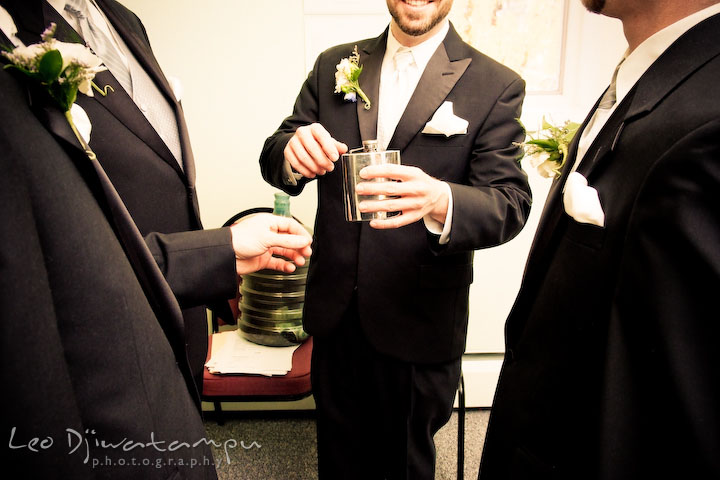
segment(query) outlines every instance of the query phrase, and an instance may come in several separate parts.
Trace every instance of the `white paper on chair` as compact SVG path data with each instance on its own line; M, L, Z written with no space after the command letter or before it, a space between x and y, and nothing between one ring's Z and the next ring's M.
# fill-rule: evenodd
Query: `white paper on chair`
M206 364L210 373L223 374L256 374L268 376L288 374L292 367L292 355L299 345L284 347L274 347L259 345L251 342L240 336L237 330L212 334L212 351L211 358Z

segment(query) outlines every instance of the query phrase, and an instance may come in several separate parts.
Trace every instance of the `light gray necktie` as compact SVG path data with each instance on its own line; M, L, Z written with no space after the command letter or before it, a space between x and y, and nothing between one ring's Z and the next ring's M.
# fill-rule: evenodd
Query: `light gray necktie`
M623 58L619 63L616 68L612 77L611 82L607 90L601 99L598 105L598 109L608 109L612 108L615 104L617 100L617 94L616 85L619 69L625 59Z
M386 149L402 115L414 90L410 70L415 62L412 52L408 47L400 47L394 55L393 60L394 70L392 80L389 85L382 87L383 93L379 107L378 118L378 139L382 149Z
M128 68L110 39L103 33L101 29L94 25L90 19L85 4L82 0L67 0L64 10L78 19L83 38L89 46L100 58L113 75L130 96L132 96L132 84L130 72Z

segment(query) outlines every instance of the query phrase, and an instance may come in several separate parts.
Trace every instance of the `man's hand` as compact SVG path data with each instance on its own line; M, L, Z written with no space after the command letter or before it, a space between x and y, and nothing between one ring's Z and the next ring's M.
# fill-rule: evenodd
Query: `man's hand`
M314 178L319 175L323 175L334 170L334 164L348 149L347 145L333 139L327 130L320 123L314 123L310 125L299 127L284 149L284 157L294 171L308 178Z
M232 238L232 243L236 258L236 269L238 275L254 272L263 269L271 269L289 273L293 272L297 266L305 265L306 259L312 252L311 247L312 237L303 226L293 219L265 213L259 213L242 219L230 227Z
M368 181L359 183L356 187L356 194L361 195L384 195L390 197L398 197L379 200L365 200L360 203L360 211L365 212L391 212L400 211L402 214L382 220L372 220L369 226L379 229L397 228L417 221L428 215L441 224L445 223L448 207L448 189L443 182L428 175L419 168L401 165L386 164L369 166L362 169L360 173L361 178L368 180L380 178L387 179L387 181Z

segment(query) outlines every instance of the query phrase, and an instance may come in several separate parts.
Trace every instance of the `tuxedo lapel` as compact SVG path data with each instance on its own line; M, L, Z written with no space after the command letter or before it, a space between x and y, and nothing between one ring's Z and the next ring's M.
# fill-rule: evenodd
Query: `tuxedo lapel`
M602 128L588 149L585 155L577 167L577 172L583 175L586 179L590 179L592 174L607 156L607 155L613 151L619 139L626 124L628 111L635 93L635 88L633 88L613 113Z
M194 392L197 401L197 391L187 364L184 337L184 325L181 311L175 297L124 204L107 175L98 161L89 158L60 110L38 97L37 92L30 92L30 105L41 123L63 144L101 206L127 255L138 279L174 352L177 359L185 359L178 362L186 380L190 392Z
M687 32L668 48L640 79L637 84L637 93L627 113L626 121L650 112L679 84L710 60L720 55L720 13L701 22Z
M89 161L93 168L109 209L111 223L115 228L118 238L126 252L137 277L150 303L174 353L185 380L190 393L199 409L199 394L191 373L185 347L184 322L181 310L174 294L170 288L143 238L128 211L101 165L97 160Z
M715 15L700 23L683 35L662 54L647 70L620 104L596 138L578 167L578 172L584 175L590 181L602 163L616 147L626 125L648 114L687 77L707 62L720 54L720 15Z
M135 57L152 79L166 98L171 104L175 104L175 96L169 83L163 73L154 56L147 45L145 38L140 36L140 32L136 29L131 27L116 2L105 0L95 0L100 7Z
M142 29L133 27L127 17L127 10L115 1L111 0L95 0L123 39L134 56L161 91L173 109L178 127L183 159L184 171L190 186L195 186L195 174L194 159L190 143L188 131L183 111L168 81L150 49L147 39L141 36ZM177 164L175 157L162 155L175 168ZM163 142L161 142L166 152L170 153Z
M182 176L194 179L194 166L187 134L182 134L188 130L180 125L183 159L186 166L185 172L181 169L173 155L144 115L110 72L106 71L98 74L94 82L103 90L107 85L113 89L106 95L95 94L93 98L79 97L78 103L83 105L87 102L97 102L147 145ZM75 43L85 43L81 36L76 32L54 8L44 1L38 3L34 0L28 0L28 3L14 2L12 15L17 18L18 36L24 43L29 44L39 42L41 33L53 22L57 25L55 38L60 41ZM158 84L166 96L169 88L163 76ZM109 18L119 33L128 29L123 27L117 28L110 14ZM176 117L183 118L178 113L178 107L173 97L171 104L175 106ZM145 58L146 54L138 55L134 49L132 54ZM150 77L155 79L156 74ZM126 35L122 34L124 41Z
M13 46L13 42L10 41L10 40L0 28L0 49L7 50L11 50ZM4 57L0 57L0 59L4 59Z
M181 170L172 154L157 132L112 74L107 70L96 75L95 82L101 90L105 90L108 85L113 90L108 90L106 96L96 92L92 98L79 97L78 101L81 105L87 102L96 101L127 128L135 134L167 163L182 174Z
M399 121L397 127L388 147L389 148L402 150L422 129L426 123L440 106L471 63L471 58L450 59L448 52L454 43L461 42L460 38L451 26L446 38L433 55L425 69L405 111Z
M554 231L564 211L562 204L562 192L568 176L576 159L580 135L592 116L592 112L585 120L577 132L570 144L568 150L568 157L565 162L560 176L554 179L545 202L543 210L531 249L530 256L537 255L541 255L548 250L553 231ZM527 277L531 272L526 272Z
M568 156L564 164L560 175L554 179L545 202L543 210L530 250L520 290L517 297L511 313L512 321L508 321L506 327L506 341L508 345L514 345L524 328L528 315L527 310L535 299L531 296L528 302L523 292L535 292L542 281L547 270L548 260L554 251L553 247L554 239L558 233L557 228L565 214L562 199L563 188L577 157L579 141L582 132L592 117L594 107L576 132L568 148Z
M357 102L357 109L358 121L362 140L373 140L377 139L378 102L379 98L379 87L381 70L387 42L388 29L384 33L363 49L360 55L360 64L364 68L360 77L361 87L373 104L370 109L366 109L364 104L358 97Z

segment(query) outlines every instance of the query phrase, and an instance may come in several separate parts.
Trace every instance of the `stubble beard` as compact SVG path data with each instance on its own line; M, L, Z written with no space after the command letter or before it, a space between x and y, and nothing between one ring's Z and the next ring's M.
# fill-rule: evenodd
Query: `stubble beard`
M411 15L405 17L401 16L397 10L391 2L387 2L390 15L403 33L412 36L420 36L430 31L447 17L452 6L452 1L445 1L440 9L436 11L434 15L429 18L424 22L416 25L413 21L419 18ZM407 23L405 20L411 20Z

